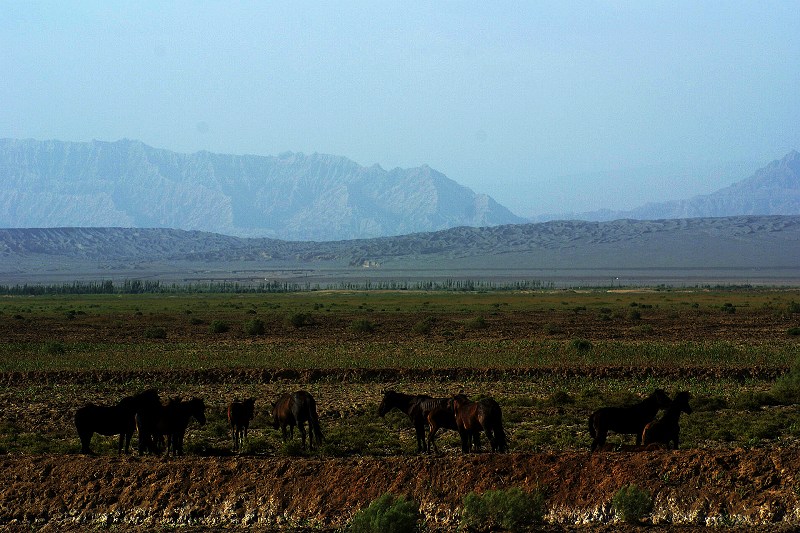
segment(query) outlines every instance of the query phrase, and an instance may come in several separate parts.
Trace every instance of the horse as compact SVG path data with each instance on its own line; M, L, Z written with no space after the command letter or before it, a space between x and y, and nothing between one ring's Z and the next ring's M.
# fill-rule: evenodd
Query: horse
M243 442L247 437L250 422L254 417L254 408L255 398L249 398L242 401L235 400L228 405L227 413L233 436L233 452L239 451Z
M183 445L186 430L192 417L202 426L206 424L205 405L203 400L199 398L184 401L179 398L172 398L165 406L159 404L158 408L138 413L136 418L140 433L148 436L145 440L140 437L140 453L146 450L156 454L160 453L160 444L162 437L166 437L166 455L184 455Z
M417 445L417 453L429 450L425 436L425 426L426 420L422 410L417 406L420 401L432 399L429 395L411 395L390 390L383 390L384 395L378 409L378 415L382 417L395 408L405 413L411 421L415 429Z
M157 391L152 388L136 395L124 397L115 405L109 406L90 403L76 411L74 421L81 443L81 453L92 454L90 446L91 439L94 433L108 436L119 435L118 454L121 454L124 446L125 454L129 452L131 438L136 428L135 417L139 410L155 402L160 404Z
M287 441L287 426L289 430L289 437L293 438L294 427L297 426L301 436L302 448L306 449L306 433L305 424L308 423L309 449L313 450L315 439L318 445L322 444L323 436L319 422L315 400L311 394L304 390L300 390L293 393L286 393L279 397L273 405L272 413L273 417L273 428L281 428L283 441Z
M688 403L691 398L690 392L683 391L677 393L671 404L665 411L661 418L648 423L644 428L642 434L642 443L645 445L657 443L662 444L668 449L671 441L674 445L674 449L679 449L679 420L681 413L691 414L692 410Z
M497 451L502 452L507 451L507 438L502 425L502 413L499 405L493 398L485 398L472 403L464 394L453 395L452 402L456 421L461 439L463 452L468 453L471 447L470 438L476 436L482 429L489 441L493 452ZM475 445L476 451L479 451L479 440Z
M589 433L592 438L591 451L595 451L605 443L608 431L623 434L635 434L637 446L641 444L642 433L646 425L654 419L659 409L668 407L672 401L663 389L657 389L641 402L627 407L604 407L597 410L590 415L588 423Z
M452 398L429 398L418 402L415 408L420 410L427 421L429 426L429 431L427 443L429 449L433 449L437 454L439 451L435 441L436 435L440 429L448 429L459 431ZM471 432L468 437L473 441L476 448L480 448L480 432Z

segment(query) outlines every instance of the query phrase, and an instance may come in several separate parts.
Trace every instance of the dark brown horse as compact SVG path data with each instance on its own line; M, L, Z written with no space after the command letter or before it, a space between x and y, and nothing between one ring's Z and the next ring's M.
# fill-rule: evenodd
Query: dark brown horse
M642 401L628 407L602 407L589 416L589 433L593 440L590 451L594 451L605 444L608 431L623 434L635 434L637 446L641 444L642 433L646 425L654 419L659 409L668 407L671 401L668 395L661 389L657 389Z
M468 453L475 437L482 430L489 441L493 452L497 451L502 452L507 451L507 438L502 423L502 413L499 405L493 398L484 398L472 403L464 394L457 394L452 399L455 417L462 443L462 452ZM475 441L475 449L479 452L479 441Z
M186 430L191 419L194 418L201 426L206 424L205 407L204 401L198 397L184 402L179 398L172 398L165 406L161 405L157 408L137 413L136 419L140 434L140 452L147 451L154 453L161 453L160 444L166 436L166 454L183 455L184 451L183 447ZM141 438L143 434L147 435L146 439Z
M235 400L229 404L227 413L233 436L233 452L239 451L244 441L247 437L250 422L254 417L254 408L255 398L249 398L242 401Z
M418 405L420 401L432 399L429 395L411 395L390 390L384 390L384 395L378 410L378 416L383 417L393 409L397 409L405 413L411 421L415 430L418 452L423 452L428 450L425 434L425 426L427 422L422 410Z
M428 444L428 449L432 449L438 453L438 449L435 439L437 434L440 429L447 429L459 431L452 398L431 398L431 399L420 401L417 406L422 412L429 425ZM468 433L468 437L478 450L480 447L480 432L476 431Z
M92 454L90 446L92 435L96 433L107 436L119 435L118 454L121 454L124 446L125 454L129 452L130 441L136 428L135 417L138 411L154 404L161 404L155 389L150 389L139 394L122 398L116 405L109 406L89 404L76 410L74 421L81 443L81 453Z
M679 420L681 413L691 414L692 410L689 404L691 397L689 392L683 391L677 393L671 404L665 411L661 418L653 421L649 423L644 427L642 435L642 444L647 445L656 443L665 445L668 450L671 441L674 445L674 449L679 449Z
M309 448L313 450L315 441L320 446L323 441L323 436L319 422L316 406L316 402L312 395L306 391L301 390L293 393L284 393L273 405L273 428L282 430L282 436L284 443L288 438L293 438L294 427L297 426L301 436L302 448L306 449L306 433L305 424L308 423L309 441ZM289 430L287 435L287 426Z

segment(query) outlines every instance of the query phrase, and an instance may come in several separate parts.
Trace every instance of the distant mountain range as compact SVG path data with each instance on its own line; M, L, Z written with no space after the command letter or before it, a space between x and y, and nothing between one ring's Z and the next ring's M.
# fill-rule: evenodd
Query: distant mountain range
M697 196L689 199L668 202L650 203L628 211L603 210L569 215L566 218L593 221L607 221L621 219L647 220L700 217L722 217L742 215L791 215L800 214L800 153L792 151L783 158L772 162L757 171L751 176L710 194ZM538 221L553 219L554 217L543 219L537 217ZM563 215L555 218L565 218Z
M0 139L0 228L99 227L166 228L201 231L241 237L266 237L297 241L334 241L431 232L462 226L487 227L528 222L485 195L477 194L427 166L387 171L378 166L363 167L343 157L315 154L287 153L274 157L204 153L184 154L153 148L137 141L76 143L72 142ZM800 154L794 150L781 160L770 163L750 177L711 194L678 201L648 204L629 211L600 211L570 215L562 218L591 221L627 219L646 220L721 217L743 215L800 215Z
M0 139L0 227L107 227L168 228L205 231L240 236L272 237L290 240L339 240L432 231L459 226L488 226L525 222L486 195L477 194L427 166L387 171L378 166L363 167L343 157L316 154L286 153L276 157L225 155L209 153L181 154L153 148L137 141L99 142L86 143Z

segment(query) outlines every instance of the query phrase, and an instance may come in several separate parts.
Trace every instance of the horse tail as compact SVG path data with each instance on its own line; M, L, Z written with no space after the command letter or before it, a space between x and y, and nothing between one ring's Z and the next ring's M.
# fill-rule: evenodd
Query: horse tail
M324 439L320 425L318 416L316 408L316 403L313 399L309 404L309 411L308 416L311 436L309 438L316 439L317 443L321 445Z
M592 413L589 418L588 421L588 428L590 437L593 439L597 437L595 426L595 417L596 413Z

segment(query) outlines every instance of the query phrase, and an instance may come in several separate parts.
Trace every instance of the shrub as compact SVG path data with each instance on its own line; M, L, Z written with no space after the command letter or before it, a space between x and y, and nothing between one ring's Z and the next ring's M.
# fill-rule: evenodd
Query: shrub
M579 352L583 352L591 350L593 346L589 340L581 338L576 338L571 341L571 347L575 350Z
M144 336L148 339L167 339L167 334L165 328L161 327L148 327L144 332Z
M355 514L349 525L348 531L355 533L400 533L415 532L420 530L420 521L421 517L418 504L412 500L407 500L402 496L395 496L387 492L369 505Z
M787 334L791 336L800 336L800 327L792 327L787 330Z
M793 300L787 305L787 312L791 314L795 314L800 313L800 303L798 303Z
M784 404L789 404L800 403L800 361L797 361L792 367L790 372L778 378L771 388L770 392L772 397L779 403Z
M301 328L307 326L313 325L314 321L312 316L307 313L298 312L292 314L287 317L286 322L291 326L295 328Z
M224 333L229 331L229 326L226 322L219 320L215 320L211 322L209 329L211 333Z
M466 323L465 325L466 329L473 330L478 330L487 328L488 324L483 316L479 315Z
M56 356L60 356L66 354L66 349L65 345L61 342L55 341L51 341L45 343L41 348L41 352L46 355Z
M434 324L436 320L435 317L430 316L422 319L414 324L412 328L412 332L419 335L426 335L430 333Z
M259 335L263 335L266 330L265 323L261 320L256 318L246 321L243 328L245 333L252 336Z
M507 489L489 490L480 495L472 492L464 496L461 523L464 528L478 530L491 530L500 528L511 531L521 531L527 529L532 523L542 523L545 513L545 496L542 491L526 492L517 487Z
M367 319L358 319L351 324L350 328L353 332L360 333L373 333L375 329L375 325Z
M616 514L625 522L631 524L638 524L652 509L652 498L649 492L639 488L635 485L631 484L623 487L616 492L612 499L612 507Z
M632 321L637 321L641 319L641 312L637 309L631 309L628 313L628 319Z

